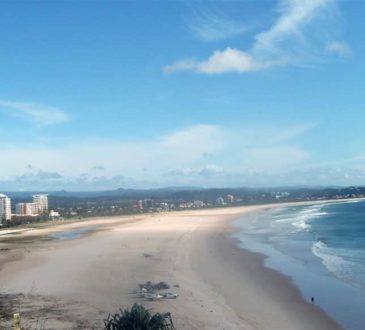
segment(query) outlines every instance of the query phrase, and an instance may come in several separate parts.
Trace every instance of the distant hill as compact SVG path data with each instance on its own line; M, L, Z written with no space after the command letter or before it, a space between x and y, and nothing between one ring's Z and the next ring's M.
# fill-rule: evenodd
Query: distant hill
M266 194L271 195L280 192L288 192L291 196L295 195L301 198L310 197L318 197L322 196L332 197L338 195L349 195L353 194L360 195L365 195L365 187L360 186L356 187L283 187L261 188L250 188L246 187L238 188L211 188L189 187L170 187L154 189L130 189L120 188L115 190L97 191L67 191L63 190L59 191L38 191L4 192L10 197L16 200L19 199L26 200L31 199L32 194L45 193L52 197L57 198L98 199L104 200L117 199L125 200L142 199L158 199L162 200L166 199L171 200L214 200L220 196L224 196L231 194L237 197L254 199L255 197L262 196Z

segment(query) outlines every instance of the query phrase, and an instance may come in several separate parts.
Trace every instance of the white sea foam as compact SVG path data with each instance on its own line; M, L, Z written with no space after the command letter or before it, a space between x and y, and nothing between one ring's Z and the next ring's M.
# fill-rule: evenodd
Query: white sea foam
M308 230L311 228L310 221L315 218L327 215L327 212L321 211L322 207L323 209L324 204L320 204L322 205L316 205L303 209L297 213L293 218L293 216L289 217L281 216L281 218L274 221L279 224L291 223L290 224L295 227L294 233L303 230Z
M294 221L293 226L301 230L307 230L311 228L310 224L307 223L306 220L301 220L296 222L295 223Z
M363 265L360 263L352 261L354 256L359 256L359 254L364 254L364 250L349 250L338 248L332 248L328 247L325 243L320 240L312 244L312 253L316 256L322 260L322 264L334 275L338 278L351 284L358 287L362 287L364 285L363 281L364 281L363 275L365 270Z
M316 256L322 260L322 262L327 269L338 277L343 278L345 274L342 270L343 269L345 264L345 260L339 256L335 255L331 249L329 249L325 243L320 240L312 244L312 253Z

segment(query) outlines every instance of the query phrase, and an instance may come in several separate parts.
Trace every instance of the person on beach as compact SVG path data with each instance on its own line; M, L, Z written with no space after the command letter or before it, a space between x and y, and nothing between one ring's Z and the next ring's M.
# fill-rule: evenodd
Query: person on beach
M311 302L313 305L314 301L314 297L311 297Z

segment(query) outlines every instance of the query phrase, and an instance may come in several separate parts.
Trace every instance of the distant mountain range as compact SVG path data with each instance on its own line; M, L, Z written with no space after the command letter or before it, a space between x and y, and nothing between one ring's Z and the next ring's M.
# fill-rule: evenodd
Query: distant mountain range
M250 188L246 187L238 188L210 188L192 187L189 186L185 187L170 187L154 189L128 189L120 188L115 190L97 191L67 191L63 190L59 191L15 191L3 192L13 199L29 199L33 194L44 193L48 194L52 197L68 198L97 199L144 199L150 198L155 199L168 199L179 200L177 199L192 200L196 199L203 200L211 200L229 194L236 196L253 196L263 194L272 194L278 192L288 192L292 195L317 197L322 196L347 195L354 194L358 195L365 194L365 187L284 187L260 188Z

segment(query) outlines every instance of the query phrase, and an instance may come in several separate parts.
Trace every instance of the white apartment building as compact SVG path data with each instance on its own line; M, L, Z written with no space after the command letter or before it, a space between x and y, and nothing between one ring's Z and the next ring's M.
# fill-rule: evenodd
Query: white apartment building
M11 220L11 199L5 195L4 194L0 194L0 224L4 221Z
M54 220L59 219L60 217L60 213L53 210L51 210L49 214L49 217Z
M33 204L35 204L36 214L43 214L47 212L48 212L48 195L44 194L41 194L37 195L33 195Z
M234 196L229 194L226 196L227 203L231 204L234 203Z
M225 203L224 198L220 196L220 197L217 198L215 202L217 205L225 205Z

